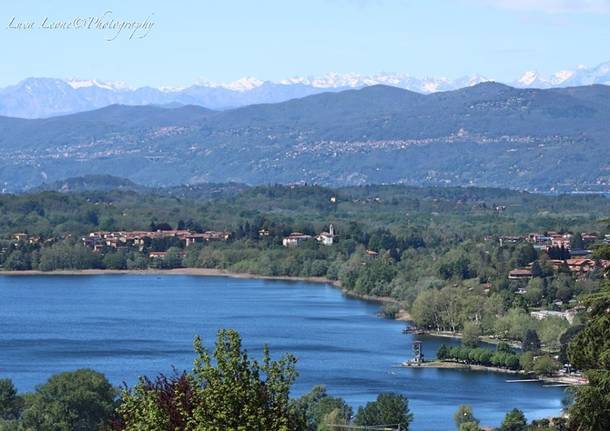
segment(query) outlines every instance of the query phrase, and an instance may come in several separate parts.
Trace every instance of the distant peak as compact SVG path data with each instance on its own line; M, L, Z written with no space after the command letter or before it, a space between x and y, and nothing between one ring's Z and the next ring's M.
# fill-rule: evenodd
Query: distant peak
M534 83L538 80L539 80L539 76L538 72L534 71L527 71L523 73L523 74L518 80L517 82L523 85L528 86L532 85Z
M574 76L576 72L568 70L565 70L557 72L551 76L551 82L555 85L559 85L563 83Z
M245 92L253 90L263 85L265 82L254 77L244 77L235 81L227 83L219 83L210 81L203 79L198 80L194 85L198 86L213 88L223 88L229 90L240 92Z
M110 90L115 90L119 91L126 90L134 90L130 87L123 81L111 82L106 82L95 80L69 79L65 81L69 86L75 89L95 87Z

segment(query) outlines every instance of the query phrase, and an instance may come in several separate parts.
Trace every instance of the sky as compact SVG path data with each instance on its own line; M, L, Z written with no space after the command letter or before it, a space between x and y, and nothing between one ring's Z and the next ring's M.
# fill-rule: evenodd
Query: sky
M610 60L610 0L215 0L121 0L72 1L66 0L22 0L4 4L0 11L0 45L3 58L0 86L13 84L27 77L75 78L125 82L133 86L180 86L203 80L226 82L252 75L263 80L278 80L295 76L316 76L331 72L370 74L385 72L405 73L418 77L442 77L455 78L476 73L502 81L512 81L528 69L547 74L579 65L594 66ZM142 28L117 30L106 28L110 22L139 22Z

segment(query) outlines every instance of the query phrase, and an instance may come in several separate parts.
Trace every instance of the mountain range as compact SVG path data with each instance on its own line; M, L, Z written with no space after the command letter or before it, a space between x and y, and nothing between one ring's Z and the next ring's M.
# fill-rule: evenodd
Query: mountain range
M276 82L264 81L254 78L244 78L228 84L222 84L203 81L184 88L156 88L150 87L132 88L121 82L113 83L89 80L42 78L28 78L15 85L0 89L0 115L23 118L43 118L97 109L114 104L131 105L196 105L215 110L222 110L262 103L276 103L330 91L334 92L376 85L388 85L424 94L454 90L490 81L486 76L474 75L452 80L445 78L417 78L404 74L379 74L370 76L357 74L329 74L321 77L296 77ZM564 70L547 77L531 71L507 84L519 88L558 88L597 84L610 85L610 61L593 68L579 67L573 70Z
M390 86L378 85L352 90L322 93L279 103L253 105L216 112L199 106L135 106L113 105L97 110L43 119L0 118L0 183L4 192L24 190L66 178L87 175L115 175L150 187L229 182L251 184L276 183L313 183L336 186L370 184L446 185L504 187L534 191L610 191L610 86L598 85L551 89L518 89L491 81L457 90L423 94Z

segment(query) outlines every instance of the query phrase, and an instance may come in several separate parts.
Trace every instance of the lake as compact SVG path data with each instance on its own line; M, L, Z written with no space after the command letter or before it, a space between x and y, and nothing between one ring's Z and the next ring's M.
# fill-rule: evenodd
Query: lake
M240 332L250 353L260 358L263 344L269 344L273 357L282 352L293 352L298 358L299 378L292 392L296 397L317 384L325 384L332 395L340 396L356 407L374 399L379 392L392 391L407 395L415 415L414 430L454 430L452 417L459 404L470 404L483 425L498 425L506 412L514 407L522 409L530 420L559 414L565 394L561 388L546 388L537 383L506 383L510 375L472 371L396 368L397 364L411 357L412 336L401 334L404 323L377 318L378 305L344 297L340 291L330 286L311 283L178 275L118 275L54 276L0 276L0 377L10 377L21 391L29 391L54 373L86 367L102 371L115 384L136 382L138 376L170 373L173 365L179 370L191 369L194 357L192 341L196 334L202 335L206 345L211 348L218 328L234 328ZM424 336L424 352L429 359L446 339Z

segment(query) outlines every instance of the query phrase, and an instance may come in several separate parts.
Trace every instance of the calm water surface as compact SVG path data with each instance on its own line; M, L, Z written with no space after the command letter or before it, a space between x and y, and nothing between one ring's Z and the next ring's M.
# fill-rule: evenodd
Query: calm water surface
M235 279L216 277L133 275L104 275L100 276L0 276L0 377L11 377L21 391L29 391L54 373L88 366L105 373L112 382L133 384L139 376L171 371L171 367L190 370L194 357L191 340L198 333L211 348L218 328L235 328L240 332L249 351L259 357L263 343L268 343L273 354L292 352L299 358L298 367L300 375L292 395L302 394L316 384L325 384L333 395L342 397L355 407L374 399L379 392L393 391L405 394L415 415L414 430L453 430L452 416L459 404L471 404L483 425L498 425L506 411L514 407L524 410L529 419L559 414L565 391L532 383L506 384L507 375L493 373L427 369L402 369L394 366L411 356L411 337L401 333L404 324L375 317L379 306L346 297L330 286L294 282ZM423 337L426 356L431 358L443 339Z

